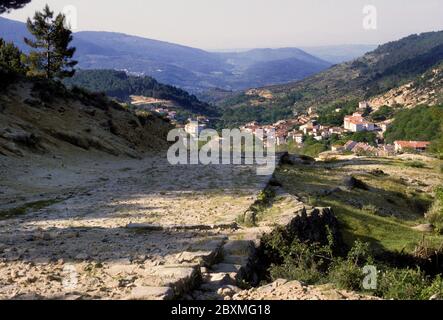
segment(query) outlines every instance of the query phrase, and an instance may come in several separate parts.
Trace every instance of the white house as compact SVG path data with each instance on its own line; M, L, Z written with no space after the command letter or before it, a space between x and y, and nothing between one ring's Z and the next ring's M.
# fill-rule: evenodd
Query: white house
M344 129L352 132L371 131L375 131L376 128L374 123L369 122L365 120L361 113L355 113L351 116L346 116L344 120Z
M370 106L369 102L365 101L361 101L363 102L359 102L359 109L361 109L361 110L369 108Z
M289 134L293 141L298 144L302 144L304 140L304 136L303 132L297 131L293 130L295 131L290 132Z

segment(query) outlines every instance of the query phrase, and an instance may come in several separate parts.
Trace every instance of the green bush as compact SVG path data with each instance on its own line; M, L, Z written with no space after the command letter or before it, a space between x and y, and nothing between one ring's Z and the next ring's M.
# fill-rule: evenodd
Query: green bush
M24 58L24 54L12 43L7 43L0 37L0 67L5 69L15 74L20 75L25 75L27 71L27 68L23 62Z
M432 206L429 210L426 215L427 220L432 224L433 224L441 231L443 228L443 186L436 188L435 196L435 200Z
M372 121L378 122L381 121L385 121L385 120L393 118L398 110L398 108L384 105L385 106L380 107L377 111L373 112L370 117Z
M364 275L361 267L350 262L350 261L342 259L337 259L332 265L329 271L329 281L334 284L341 289L356 291L361 291Z
M379 211L379 210L375 205L371 204L367 204L362 207L362 210L367 212L371 214L377 215Z
M334 240L331 233L328 229L328 245L321 245L317 243L302 242L298 238L288 239L286 232L282 229L269 235L265 235L262 239L268 255L273 262L269 270L272 279L284 278L284 279L301 281L310 284L318 283L320 280L325 278L325 273L333 257L332 249L334 245Z
M348 253L346 259L336 258L329 269L329 281L335 284L338 288L355 291L361 291L364 278L363 267L366 265L374 265L374 260L370 251L369 244L358 241L356 241L351 249Z
M404 162L404 166L415 168L424 168L426 167L425 163L424 163L420 161L409 161L405 163Z
M377 294L385 299L406 300L418 300L429 299L428 295L430 290L429 286L430 284L428 279L424 272L419 269L411 269L389 269L383 272L378 282Z
M270 269L270 275L273 280L279 279L296 280L308 285L316 284L320 282L324 277L323 273L319 271L319 268L315 261L309 258L305 257L304 259L298 260L291 258L287 259L282 265L272 265Z
M443 279L442 275L438 275L430 284L430 285L423 290L421 295L423 299L424 299L428 300L429 299L435 295L437 295L439 299L443 298Z
M263 237L263 241L273 262L269 270L272 281L281 278L289 280L297 280L309 285L320 284L328 282L340 289L360 292L365 291L363 287L365 275L363 271L365 266L375 266L378 270L377 288L370 293L385 299L406 300L428 300L435 295L443 298L443 279L441 275L432 279L419 269L407 268L403 269L388 267L375 262L368 243L357 241L345 257L337 257L332 254L331 238L329 244L323 246L316 244L300 242L297 238L291 242L287 238L283 230Z

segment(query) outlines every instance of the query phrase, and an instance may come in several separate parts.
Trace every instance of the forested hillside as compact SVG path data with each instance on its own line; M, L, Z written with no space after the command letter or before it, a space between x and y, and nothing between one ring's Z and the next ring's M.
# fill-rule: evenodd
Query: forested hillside
M391 126L385 134L387 141L391 143L396 140L408 140L431 141L438 139L442 135L443 121L443 106L417 106L416 108L399 111L395 116L395 119Z
M173 101L185 110L194 114L199 114L209 116L217 116L216 109L208 104L200 101L194 96L181 89L168 85L162 84L150 77L144 77L128 76L124 71L106 70L80 70L72 78L65 80L65 84L71 87L76 86L84 88L94 92L103 92L110 96L129 103L131 95L137 95Z
M276 110L275 112L284 113L291 117L292 111L305 111L309 106L319 107L341 101L363 100L388 91L414 80L443 61L443 32L430 32L417 35L413 35L381 46L375 50L354 61L337 65L324 72L320 73L301 81L286 85L276 86L264 88L271 92L273 97L269 99L260 99L256 96L246 96L242 94L226 99L223 103L224 107L233 110L228 113L229 118L235 118L241 123L244 114L248 115L244 120L256 112L261 115L261 111L256 107L259 105Z

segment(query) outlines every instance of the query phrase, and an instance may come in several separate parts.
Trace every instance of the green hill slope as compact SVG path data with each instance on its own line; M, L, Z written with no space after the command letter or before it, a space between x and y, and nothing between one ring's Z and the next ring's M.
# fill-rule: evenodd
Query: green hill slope
M436 65L443 61L443 32L430 32L417 35L412 35L402 39L382 45L375 50L354 61L336 65L324 72L320 73L301 81L285 85L266 87L272 94L272 98L264 99L253 95L249 96L242 93L224 100L222 104L225 109L232 109L227 113L230 119L225 119L227 123L232 118L236 118L238 122L242 121L242 114L248 114L261 113L259 106L271 108L276 112L285 114L289 117L295 111L303 111L312 106L317 107L340 101L361 100L369 98L412 81Z
M128 76L124 71L106 70L81 70L76 73L74 77L69 79L65 80L65 84L71 87L76 86L81 87L94 92L103 92L107 95L125 102L130 102L130 95L137 95L172 101L181 107L183 110L193 114L202 115L213 117L217 115L216 109L209 104L201 102L194 96L181 89L172 86L159 83L155 79L148 77L142 77Z

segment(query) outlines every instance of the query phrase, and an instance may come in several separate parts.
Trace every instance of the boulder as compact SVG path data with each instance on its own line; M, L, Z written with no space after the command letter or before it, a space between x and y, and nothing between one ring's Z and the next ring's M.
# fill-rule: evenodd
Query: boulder
M362 181L352 176L350 176L344 179L344 186L350 190L354 189L369 190L369 187Z
M412 228L414 230L427 233L430 233L434 231L434 226L431 224L422 224Z
M169 287L135 287L132 291L129 299L132 300L170 300L174 297L173 290Z

